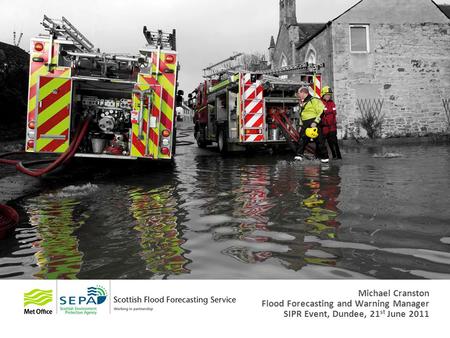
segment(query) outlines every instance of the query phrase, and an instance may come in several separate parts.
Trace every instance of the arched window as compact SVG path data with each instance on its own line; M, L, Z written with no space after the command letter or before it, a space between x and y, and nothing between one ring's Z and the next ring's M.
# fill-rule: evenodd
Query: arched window
M280 67L284 67L288 66L288 62L287 58L283 52L280 60ZM283 79L287 79L288 77L288 76L286 73L285 75L281 75L280 78Z
M288 66L288 62L286 56L285 57L284 52L281 57L280 63L280 67L284 67Z
M311 64L316 64L316 56L314 52L312 51L311 50L307 58L307 62Z
M312 64L316 64L316 52L313 46L310 44L307 51L305 58L305 62Z

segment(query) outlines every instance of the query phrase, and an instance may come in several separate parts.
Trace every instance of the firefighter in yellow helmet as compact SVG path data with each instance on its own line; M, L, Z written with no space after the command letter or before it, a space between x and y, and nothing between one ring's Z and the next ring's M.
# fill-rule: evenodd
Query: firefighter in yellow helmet
M319 128L317 131L317 137L312 139L305 134L308 129L308 136L314 135L316 131L312 131L308 128L318 128L319 124L321 120L321 116L325 108L321 100L311 96L307 87L300 87L297 94L299 100L300 112L300 121L301 127L299 144L295 158L297 160L303 160L304 151L308 143L314 141L316 145L316 152L322 163L328 163L329 161L328 152L324 142L323 136L321 134Z

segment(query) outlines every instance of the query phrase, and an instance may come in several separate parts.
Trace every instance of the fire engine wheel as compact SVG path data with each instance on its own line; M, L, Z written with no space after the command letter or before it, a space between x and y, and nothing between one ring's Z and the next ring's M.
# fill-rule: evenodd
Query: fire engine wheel
M219 131L217 142L220 153L226 153L228 150L227 137L224 130L223 129Z
M207 144L205 140L205 133L204 128L202 131L198 126L198 128L196 127L195 137L197 144L198 147L201 148L206 148Z
M177 130L175 127L173 131L172 148L172 155L175 155L176 153L176 147L177 141L176 143L177 137Z

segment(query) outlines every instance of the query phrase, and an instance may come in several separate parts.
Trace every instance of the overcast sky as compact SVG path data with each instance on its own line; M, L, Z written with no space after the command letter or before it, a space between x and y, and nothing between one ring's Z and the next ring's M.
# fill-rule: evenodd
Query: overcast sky
M267 52L271 34L277 36L279 15L279 0L78 0L74 1L52 0L0 0L0 41L12 43L13 31L24 34L20 47L29 51L29 38L43 31L40 25L44 14L53 18L65 17L70 21L97 47L106 52L135 53L146 44L141 30L144 25L153 30L160 29L166 30L177 29L177 45L182 69L179 77L180 87L189 93L202 79L202 69L237 52ZM297 17L300 22L326 22L334 18L359 0L297 0ZM444 3L450 0L442 0L436 2Z

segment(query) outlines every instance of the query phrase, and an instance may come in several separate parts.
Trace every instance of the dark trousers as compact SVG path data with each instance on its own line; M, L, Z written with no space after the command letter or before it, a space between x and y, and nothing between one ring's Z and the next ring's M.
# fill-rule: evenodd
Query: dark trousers
M325 144L325 140L319 127L319 136L312 140L308 137L305 134L306 129L310 127L313 122L314 124L314 118L309 120L303 121L303 125L300 133L300 137L299 144L297 150L297 155L303 156L306 146L311 142L315 142L316 146L316 153L320 159L327 159L329 158L327 149Z
M337 134L337 132L335 131L331 131L333 132L329 132L326 136L325 134L324 137L328 143L330 150L331 150L333 159L342 159L338 143Z

